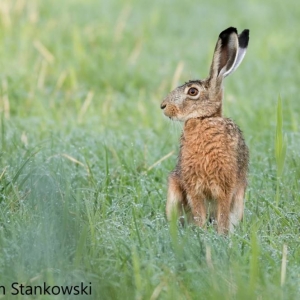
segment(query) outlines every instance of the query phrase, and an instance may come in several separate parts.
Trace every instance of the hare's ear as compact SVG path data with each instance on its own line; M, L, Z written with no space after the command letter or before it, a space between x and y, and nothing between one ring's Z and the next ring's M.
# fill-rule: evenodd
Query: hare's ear
M239 46L239 47L237 55L236 60L232 69L226 76L235 71L238 67L242 61L246 53L247 48L249 40L249 31L250 30L246 29L238 36Z
M216 45L212 63L210 71L210 80L217 80L217 82L222 82L222 79L227 76L235 70L241 62L244 57L248 43L249 39L249 30L245 30L238 36L236 28L231 27L220 33L219 38Z

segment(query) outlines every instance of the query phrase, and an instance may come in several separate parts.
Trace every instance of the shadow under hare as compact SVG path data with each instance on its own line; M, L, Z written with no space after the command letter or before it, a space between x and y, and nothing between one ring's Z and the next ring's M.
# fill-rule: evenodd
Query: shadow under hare
M233 230L235 225L242 219L244 208L244 197L247 184L247 176L249 153L241 131L233 121L222 116L223 79L237 69L245 55L249 39L249 30L245 30L238 35L236 28L230 27L220 33L215 49L208 79L190 81L170 92L161 104L161 108L166 116L173 120L184 121L184 126L180 141L180 150L176 167L174 171L170 173L168 181L168 189L166 209L167 217L170 221L173 214L183 219L185 215L197 225L203 227L207 224L208 219L216 225L218 233L225 234Z

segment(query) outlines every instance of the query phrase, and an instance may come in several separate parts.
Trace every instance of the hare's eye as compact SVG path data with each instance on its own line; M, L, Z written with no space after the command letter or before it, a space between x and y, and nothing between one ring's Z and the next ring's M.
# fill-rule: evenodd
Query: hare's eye
M198 94L198 90L195 88L193 87L188 90L188 94L191 96L196 96Z

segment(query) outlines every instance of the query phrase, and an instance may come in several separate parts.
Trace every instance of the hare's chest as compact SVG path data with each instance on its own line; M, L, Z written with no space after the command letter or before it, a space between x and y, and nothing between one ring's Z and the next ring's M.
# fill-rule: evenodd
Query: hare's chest
M182 166L192 171L193 170L197 173L205 173L209 172L211 167L218 161L220 156L227 150L224 147L224 142L221 134L216 130L209 129L207 130L196 130L183 134L181 140L181 160Z
M209 197L218 194L220 186L226 176L227 166L230 160L230 154L225 144L222 134L218 134L221 132L211 130L210 135L208 130L204 133L199 131L183 136L181 142L180 165L182 180L185 186L197 193L203 193Z
M191 179L195 181L199 181L203 182L207 178L210 171L211 165L214 161L213 148L211 152L203 141L193 142L185 141L182 145L181 149L180 158L181 169L184 177L186 180Z

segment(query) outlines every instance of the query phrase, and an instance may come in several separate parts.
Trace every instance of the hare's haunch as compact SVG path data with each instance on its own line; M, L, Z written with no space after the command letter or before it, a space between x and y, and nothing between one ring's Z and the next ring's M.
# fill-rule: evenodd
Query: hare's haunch
M231 27L220 33L215 49L208 79L190 81L172 91L164 100L161 105L165 115L171 119L185 122L180 142L180 149L177 166L173 172L169 175L166 211L169 220L174 213L181 217L185 215L196 224L203 227L206 223L207 217L215 222L219 233L225 234L233 230L234 226L242 219L244 208L244 196L247 183L247 174L249 154L241 131L233 121L222 116L223 79L234 71L239 66L245 55L249 39L249 30L245 30L238 36L236 28Z

